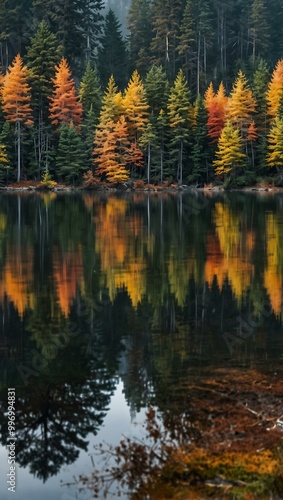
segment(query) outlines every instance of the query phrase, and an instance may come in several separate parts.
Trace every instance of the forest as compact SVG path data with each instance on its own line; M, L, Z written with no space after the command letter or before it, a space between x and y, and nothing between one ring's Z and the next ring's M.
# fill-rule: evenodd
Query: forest
M197 186L213 184L234 187L250 185L262 180L271 182L276 186L283 185L283 18L283 6L281 0L133 0L123 5L128 14L126 36L109 2L98 0L0 0L0 61L2 71L0 77L0 181L2 185L26 180L41 181L48 187L54 186L57 182L88 187L126 185L131 181L134 186L182 184Z

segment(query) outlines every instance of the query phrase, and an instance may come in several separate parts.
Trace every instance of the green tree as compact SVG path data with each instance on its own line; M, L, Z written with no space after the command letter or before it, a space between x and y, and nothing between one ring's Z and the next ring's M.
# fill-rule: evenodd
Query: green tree
M167 103L169 92L169 83L166 74L161 66L152 65L150 69L146 75L144 86L147 100L149 107L150 112L154 118L157 118L159 114L161 109L165 109Z
M52 93L52 79L55 75L55 67L60 61L62 50L58 43L56 37L49 29L45 21L42 21L39 25L37 31L31 40L27 52L27 66L29 70L29 81L31 86L32 100L31 100L35 118L35 124L33 132L36 164L38 177L40 177L44 165L47 170L47 165L51 135L50 126L48 122L49 102L49 98Z
M63 124L60 128L59 144L56 156L56 162L58 175L68 182L74 184L75 181L79 180L85 170L86 170L87 166L86 156L82 140L76 128L72 125Z
M201 96L198 96L194 108L194 116L193 139L192 152L191 157L193 166L192 171L192 179L198 182L208 182L209 178L208 159L208 148L207 125L206 127L207 119L207 113L205 105L204 100Z
M168 121L169 125L172 130L171 139L171 144L175 162L177 157L177 180L179 184L183 184L183 167L185 148L189 141L191 124L190 119L191 106L190 101L190 93L183 71L180 70L176 78L173 86L170 92L168 102Z
M213 162L214 167L216 176L224 177L231 172L234 177L236 173L236 169L243 166L243 162L245 155L242 150L243 150L243 145L240 133L238 129L232 125L231 121L227 121L223 129L218 141L218 147L216 153L216 157Z
M150 64L150 46L152 38L151 2L150 0L132 0L129 10L128 19L128 28L130 33L129 38L130 65L132 70L137 69L143 77L147 71Z
M111 75L113 75L118 86L121 90L125 87L127 79L127 65L128 67L126 45L121 33L121 26L111 8L105 18L104 31L101 41L101 45L98 51L98 67L102 84L104 86L106 85Z
M269 48L269 37L270 29L268 25L267 18L267 10L266 5L264 0L253 0L252 2L250 18L251 27L250 28L250 35L252 47L252 59L254 64L257 56L265 57Z

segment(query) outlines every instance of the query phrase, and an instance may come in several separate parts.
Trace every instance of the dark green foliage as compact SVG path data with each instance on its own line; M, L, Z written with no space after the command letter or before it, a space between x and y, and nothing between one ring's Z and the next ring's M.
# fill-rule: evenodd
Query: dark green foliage
M103 88L106 86L110 76L113 75L118 88L123 89L125 88L127 81L127 58L126 45L121 33L121 26L112 10L109 10L108 14L106 15L103 35L101 41L101 46L98 52L98 67Z
M130 32L129 39L130 64L131 68L131 72L137 68L141 76L144 76L147 71L150 64L150 48L152 37L152 33L151 0L132 0L128 17L128 28Z
M192 180L197 181L198 183L209 182L208 150L209 151L208 145L207 130L206 124L207 120L207 113L205 107L203 98L199 96L195 104L195 124L193 134L193 142L191 158L192 164Z
M60 135L58 149L56 156L56 162L57 172L60 177L70 183L73 183L82 177L82 173L87 169L87 164L83 141L74 126L62 125L60 131Z

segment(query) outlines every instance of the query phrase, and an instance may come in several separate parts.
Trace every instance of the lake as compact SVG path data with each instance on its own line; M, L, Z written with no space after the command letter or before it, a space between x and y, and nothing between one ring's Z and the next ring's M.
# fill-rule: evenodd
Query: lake
M16 500L92 499L90 491L80 491L80 484L65 486L81 474L90 475L96 458L92 447L104 441L117 445L124 434L130 436L143 435L142 426L148 406L155 407L161 421L182 414L205 398L209 408L210 395L194 398L205 379L209 391L215 379L230 377L230 383L242 376L251 381L262 376L280 378L283 352L282 308L283 252L283 196L279 193L228 193L208 191L188 193L40 193L0 194L0 268L1 466L0 484L1 500L12 498L7 488L8 458L8 411L7 388L15 388L16 476ZM272 417L279 418L283 413L279 406Z

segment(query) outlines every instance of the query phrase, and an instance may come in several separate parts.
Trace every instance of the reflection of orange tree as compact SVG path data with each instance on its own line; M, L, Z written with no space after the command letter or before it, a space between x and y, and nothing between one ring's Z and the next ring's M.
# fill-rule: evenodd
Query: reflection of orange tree
M142 230L142 218L136 213L127 213L128 204L127 200L109 196L106 205L102 204L97 205L95 218L96 228L96 243L95 250L99 254L101 261L102 278L103 282L99 284L108 289L111 300L115 298L117 289L125 286L135 308L145 293L145 287L146 281L145 272L146 266L145 255L146 251L143 241L140 237Z
M253 266L251 263L251 255L254 245L254 236L253 232L247 230L241 229L241 216L232 212L227 205L217 202L214 209L213 218L215 225L215 234L208 235L207 242L207 259L205 267L205 279L211 287L215 275L217 279L220 290L226 278L228 278L236 298L240 300L249 287L251 283L253 272Z
M269 296L272 308L276 316L279 316L281 312L282 294L282 279L281 275L282 255L280 251L282 247L282 235L280 235L279 230L278 220L275 214L268 214L266 218L266 247L267 261L264 273L264 285Z
M53 273L55 282L59 305L64 316L67 317L71 306L76 297L78 286L83 290L84 288L83 265L82 248L80 245L76 250L72 251L70 250L61 254L58 248L54 248L53 253Z
M32 290L33 270L33 260L34 256L32 247L28 246L22 248L21 253L16 246L8 246L7 251L7 256L4 268L1 273L0 280L0 299L3 304L5 296L13 303L22 319L24 313L28 308L33 309L35 300L34 293Z

